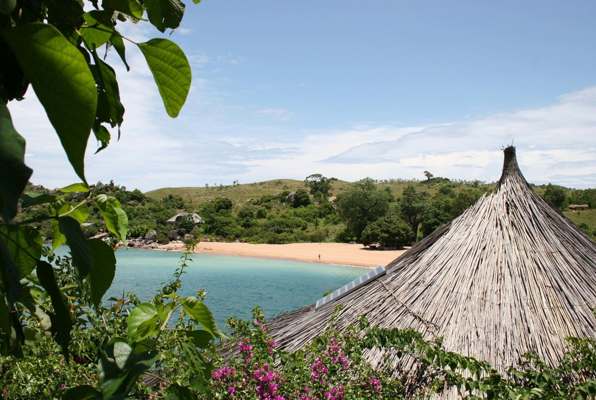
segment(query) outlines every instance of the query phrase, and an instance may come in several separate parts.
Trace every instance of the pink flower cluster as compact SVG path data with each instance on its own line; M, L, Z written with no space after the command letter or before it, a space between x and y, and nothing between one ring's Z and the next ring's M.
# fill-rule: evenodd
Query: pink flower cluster
M378 378L374 377L369 380L370 388L376 393L380 393L382 388L381 382Z
M224 366L222 367L217 369L213 371L211 375L213 380L218 381L224 380L229 377L234 377L236 372L234 368L228 366Z
M262 367L254 371L253 377L257 383L256 389L259 400L285 400L284 397L278 394L279 384L278 382L279 378L279 373L271 369L268 364L264 364Z
M243 339L239 344L239 350L241 353L246 364L247 364L252 360L253 354L252 355L253 348L248 339Z
M317 357L313 363L312 363L310 368L311 372L311 379L316 382L320 382L324 381L329 371L328 368L320 357Z
M344 398L344 390L343 386L339 385L340 386L335 386L330 389L329 391L325 392L324 396L325 400L343 400Z
M326 355L331 359L332 363L341 365L342 369L347 369L349 366L349 361L342 349L340 345L335 338L332 338L327 348Z

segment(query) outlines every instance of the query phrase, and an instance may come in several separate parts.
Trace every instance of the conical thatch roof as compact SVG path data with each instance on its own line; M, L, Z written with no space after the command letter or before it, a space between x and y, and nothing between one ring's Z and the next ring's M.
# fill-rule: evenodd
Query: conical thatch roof
M446 349L487 361L502 372L509 366L516 365L522 354L533 351L551 364L557 363L564 350L566 337L596 337L596 318L592 311L596 304L596 244L532 191L519 170L514 147L505 149L503 172L495 190L485 195L451 223L440 228L387 266L387 273L342 297L317 308L313 305L278 317L270 322L270 331L283 348L292 351L298 349L325 330L336 307L342 305L336 325L341 329L355 322L364 314L371 324L390 328L413 328L429 336L442 336ZM374 365L381 361L383 349L367 353L368 360Z

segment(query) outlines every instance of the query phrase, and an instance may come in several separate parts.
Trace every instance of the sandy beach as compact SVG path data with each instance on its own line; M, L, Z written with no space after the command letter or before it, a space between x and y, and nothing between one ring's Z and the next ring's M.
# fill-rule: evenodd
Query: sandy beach
M364 267L374 267L387 264L405 252L405 250L369 250L359 244L335 243L303 243L281 244L259 244L212 242L201 242L195 248L195 252L200 253L282 259L328 264L337 264ZM180 242L172 242L166 245L160 245L155 249L181 251L185 246Z

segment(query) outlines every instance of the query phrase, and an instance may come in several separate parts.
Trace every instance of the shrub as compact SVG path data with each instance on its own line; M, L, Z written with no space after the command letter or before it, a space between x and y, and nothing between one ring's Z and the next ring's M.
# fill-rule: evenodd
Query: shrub
M383 247L390 248L400 248L409 243L415 238L412 231L408 224L403 221L396 213L391 213L386 216L379 219L378 220L367 225L361 236L362 243L367 246L378 243Z

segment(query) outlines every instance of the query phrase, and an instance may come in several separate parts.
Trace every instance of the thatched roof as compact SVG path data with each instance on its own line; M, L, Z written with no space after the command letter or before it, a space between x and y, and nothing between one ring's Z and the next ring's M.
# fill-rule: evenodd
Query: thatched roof
M314 305L277 317L269 323L270 331L283 348L290 351L298 349L325 330L337 305L342 307L335 325L341 329L355 322L364 314L371 324L389 328L414 328L429 337L441 336L446 349L487 361L502 372L509 366L516 365L522 354L533 351L551 364L556 363L564 351L566 337L596 337L596 318L592 311L596 304L596 244L532 191L518 168L514 147L505 148L505 160L502 175L494 191L485 195L451 223L440 228L387 266L387 273L347 294L316 309ZM384 349L367 352L366 357L374 366L381 362Z

